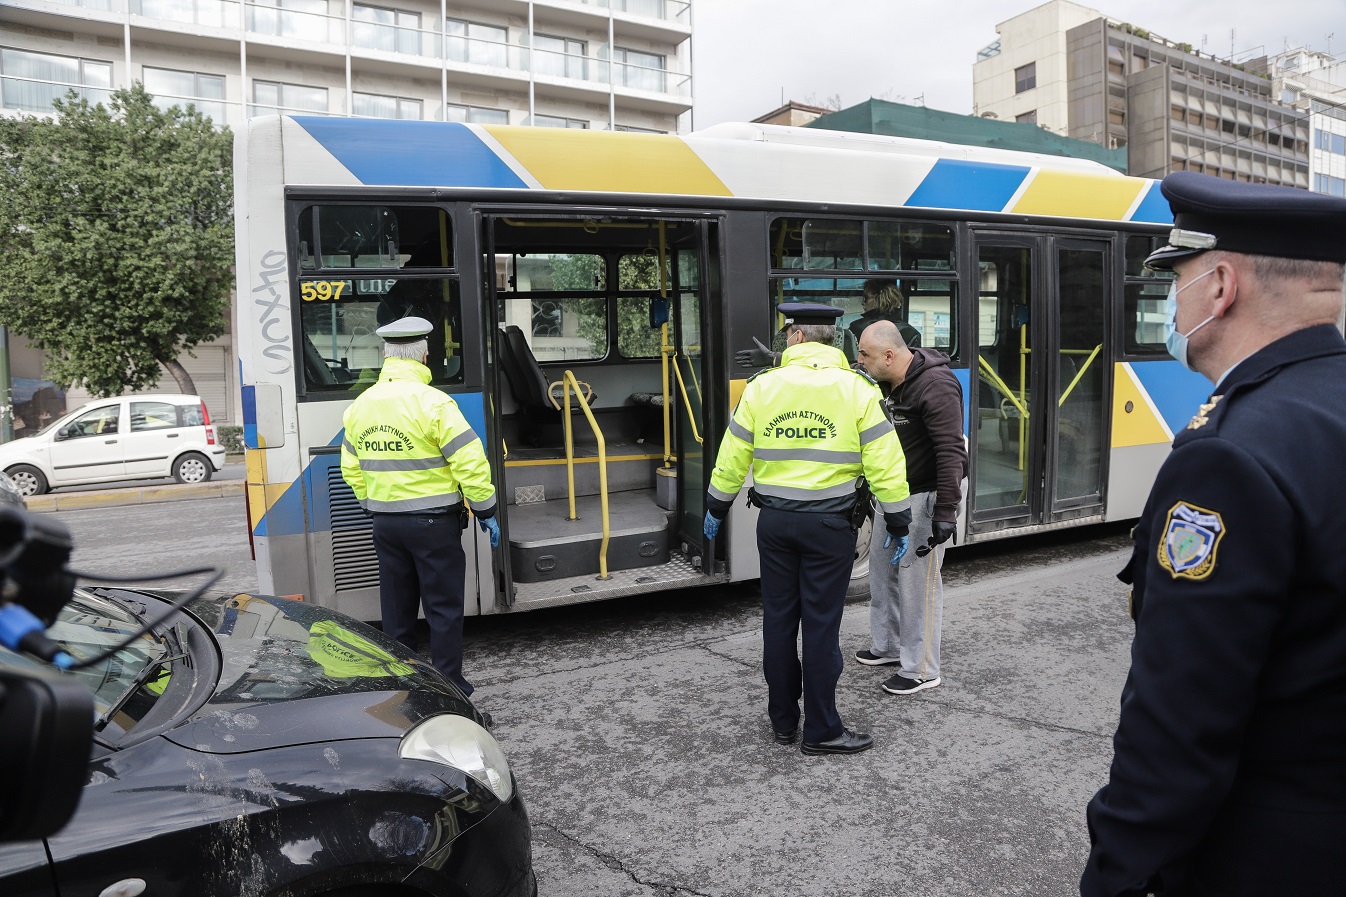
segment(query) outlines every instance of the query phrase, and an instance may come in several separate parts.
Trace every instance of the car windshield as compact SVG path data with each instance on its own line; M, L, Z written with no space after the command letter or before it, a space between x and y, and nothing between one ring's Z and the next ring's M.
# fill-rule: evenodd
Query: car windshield
M51 420L44 426L31 435L34 436L39 436L47 433L54 428L71 420L86 408L89 405L87 403L71 411L56 417Z
M140 616L128 607L77 589L48 632L78 663L101 655L145 625ZM100 719L123 698L149 666L158 664L168 655L169 646L157 636L146 632L95 665L73 672L94 694L95 710ZM164 663L156 675L150 675L108 720L105 731L129 732L148 712L163 692L170 666Z

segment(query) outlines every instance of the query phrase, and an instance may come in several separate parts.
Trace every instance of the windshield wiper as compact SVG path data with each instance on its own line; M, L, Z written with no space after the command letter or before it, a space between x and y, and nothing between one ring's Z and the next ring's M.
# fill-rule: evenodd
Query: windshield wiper
M128 687L108 708L95 722L94 728L95 732L101 732L112 718L130 699L140 688L144 686L161 667L174 661L187 659L188 655L184 650L172 655L166 651L159 658L152 660L136 674Z

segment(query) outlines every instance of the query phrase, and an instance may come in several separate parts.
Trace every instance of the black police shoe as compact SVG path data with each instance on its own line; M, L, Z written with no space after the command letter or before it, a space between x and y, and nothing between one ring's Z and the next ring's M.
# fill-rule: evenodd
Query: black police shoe
M868 734L854 732L848 729L843 729L842 735L830 740L819 742L802 742L801 747L802 753L808 755L839 754L849 754L858 753L873 747L873 737Z
M784 745L792 745L799 739L799 729L797 727L787 732L783 732L773 729L774 740L777 744Z

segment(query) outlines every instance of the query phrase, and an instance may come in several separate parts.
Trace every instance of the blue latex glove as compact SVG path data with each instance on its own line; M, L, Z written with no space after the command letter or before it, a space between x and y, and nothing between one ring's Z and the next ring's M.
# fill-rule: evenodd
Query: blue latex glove
M892 565L896 566L907 552L909 545L909 536L904 535L899 539L895 553L891 561ZM884 550L890 548L894 537L891 532L885 533L885 539L883 545Z
M491 548L497 548L500 542L501 532L499 524L495 517L476 519L483 533L489 533Z
M713 540L717 535L722 522L707 510L703 526L703 533L709 539Z

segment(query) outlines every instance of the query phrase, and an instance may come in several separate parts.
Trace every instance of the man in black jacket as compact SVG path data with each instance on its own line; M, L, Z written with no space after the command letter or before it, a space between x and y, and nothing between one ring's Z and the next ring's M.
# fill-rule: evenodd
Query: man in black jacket
M940 685L940 642L942 615L942 579L940 571L945 544L954 534L968 458L964 436L962 391L945 355L934 348L910 350L894 322L884 320L867 326L859 338L859 361L886 392L885 406L893 421L907 461L906 471L911 497L910 543L916 548L897 561L880 527L875 527L870 549L871 647L855 653L856 661L869 666L900 664L899 670L881 685L886 692L903 696Z
M1346 342L1338 330L1346 253L1346 200L1289 188L1240 183L1179 171L1161 185L1176 217L1168 243L1146 261L1152 267L1173 269L1166 342L1174 358L1213 381L1215 392L1174 440L1134 532L1134 552L1120 578L1130 584L1135 631L1109 780L1089 804L1087 814L1092 847L1079 889L1085 897L1156 894L1189 897L1264 895L1324 897L1346 893L1346 580L1346 388Z

